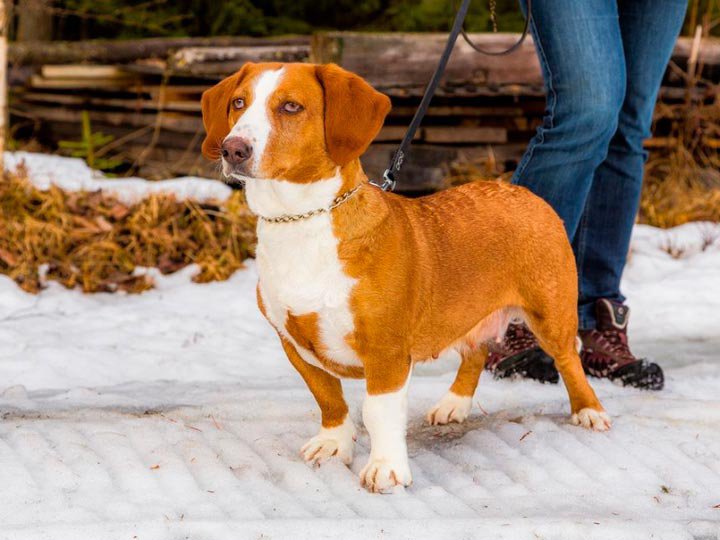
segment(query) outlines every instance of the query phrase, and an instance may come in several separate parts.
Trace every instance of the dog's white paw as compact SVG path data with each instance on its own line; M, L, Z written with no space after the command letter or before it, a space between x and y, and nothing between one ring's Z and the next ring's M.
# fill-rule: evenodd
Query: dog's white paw
M400 460L376 459L371 459L362 470L360 474L360 479L361 485L365 486L369 491L379 493L386 493L391 491L397 486L409 486L412 482L412 476L407 458Z
M612 425L611 417L605 412L598 411L590 408L584 408L573 414L570 421L575 425L581 426L587 429L591 429L597 431L606 431L610 429Z
M348 466L352 462L354 442L356 439L355 428L349 417L347 417L341 425L331 428L322 427L319 433L308 441L301 449L300 453L306 461L320 464L334 456L338 458Z
M443 425L453 422L462 423L468 416L472 407L472 398L467 396L461 396L449 391L445 396L429 410L426 416L427 422L431 425Z

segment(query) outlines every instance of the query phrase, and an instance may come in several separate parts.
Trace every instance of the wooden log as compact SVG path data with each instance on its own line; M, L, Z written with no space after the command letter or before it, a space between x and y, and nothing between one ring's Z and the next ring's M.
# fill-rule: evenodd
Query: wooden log
M424 140L429 143L452 144L505 143L508 141L506 129L494 127L456 127L428 127L424 129Z
M330 32L314 34L312 42L311 60L315 62L334 62L364 77L374 86L393 95L417 95L430 79L446 42L447 34ZM542 92L542 80L540 68L531 37L512 56L490 57L479 54L461 39L457 42L440 85L438 95L483 95L482 90L519 95ZM491 50L503 49L517 40L518 34L486 34L471 34L471 39L484 48ZM720 66L720 38L703 39L699 60L707 66ZM673 58L680 63L687 59L691 48L691 38L678 38Z
M168 64L171 74L197 75L203 76L214 75L221 77L237 72L246 62L303 62L308 60L310 52L309 44L301 45L267 45L236 47L187 47L174 52L169 59Z
M159 38L124 40L92 40L72 42L66 41L15 43L11 44L9 50L9 62L14 65L41 64L61 64L90 62L113 63L133 62L141 58L166 58L171 51L187 47L234 47L308 45L311 39L306 36L283 36L267 38L241 37L183 38Z
M702 38L698 53L697 64L703 64L707 66L720 66L720 38L714 37ZM689 37L680 37L676 43L672 56L674 60L685 63L689 57L691 52L693 39Z
M443 33L382 33L332 32L313 35L311 60L318 63L335 62L364 77L373 85L380 89L397 87L416 88L425 86L433 72L446 42L447 35ZM514 83L536 85L542 85L542 77L532 41L528 38L516 53L505 57L492 57L478 54L463 40L458 41L441 82L441 87L446 91L453 88L460 90L466 85L479 86L505 85ZM471 38L481 46L492 50L506 48L518 39L515 34L472 34Z

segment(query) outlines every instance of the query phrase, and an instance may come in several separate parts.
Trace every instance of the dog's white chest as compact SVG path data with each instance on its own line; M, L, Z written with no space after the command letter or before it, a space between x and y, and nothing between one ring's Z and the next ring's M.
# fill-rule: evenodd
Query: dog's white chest
M345 274L338 256L338 241L333 232L330 212L307 219L286 223L271 223L260 221L258 227L258 245L256 253L259 275L260 294L268 319L296 348L306 362L323 367L314 353L300 346L286 328L288 314L298 316L317 313L318 332L323 355L338 364L348 366L363 366L354 350L348 344L346 339L354 330L354 319L349 307L350 294L356 281Z

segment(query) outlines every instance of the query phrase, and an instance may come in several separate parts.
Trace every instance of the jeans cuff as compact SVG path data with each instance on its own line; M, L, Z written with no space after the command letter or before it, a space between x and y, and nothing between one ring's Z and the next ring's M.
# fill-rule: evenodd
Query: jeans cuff
M597 322L595 314L595 301L587 304L581 304L578 306L579 328L581 330L588 330L595 329L597 325Z

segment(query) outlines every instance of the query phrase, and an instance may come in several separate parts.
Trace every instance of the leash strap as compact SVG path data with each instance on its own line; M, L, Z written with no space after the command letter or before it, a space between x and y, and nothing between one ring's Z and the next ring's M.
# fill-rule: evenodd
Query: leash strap
M378 183L372 180L369 182L385 191L392 191L396 188L397 178L411 143L424 117L446 67L448 61L458 37L461 33L470 46L479 53L494 56L509 54L517 49L523 42L527 34L529 25L531 9L531 0L527 0L528 12L523 33L518 42L507 50L496 52L491 52L481 49L471 42L464 29L463 24L467 14L471 0L463 0L454 20L447 42L436 69L424 92L421 102L398 148L393 155L388 167L384 172L382 182Z

